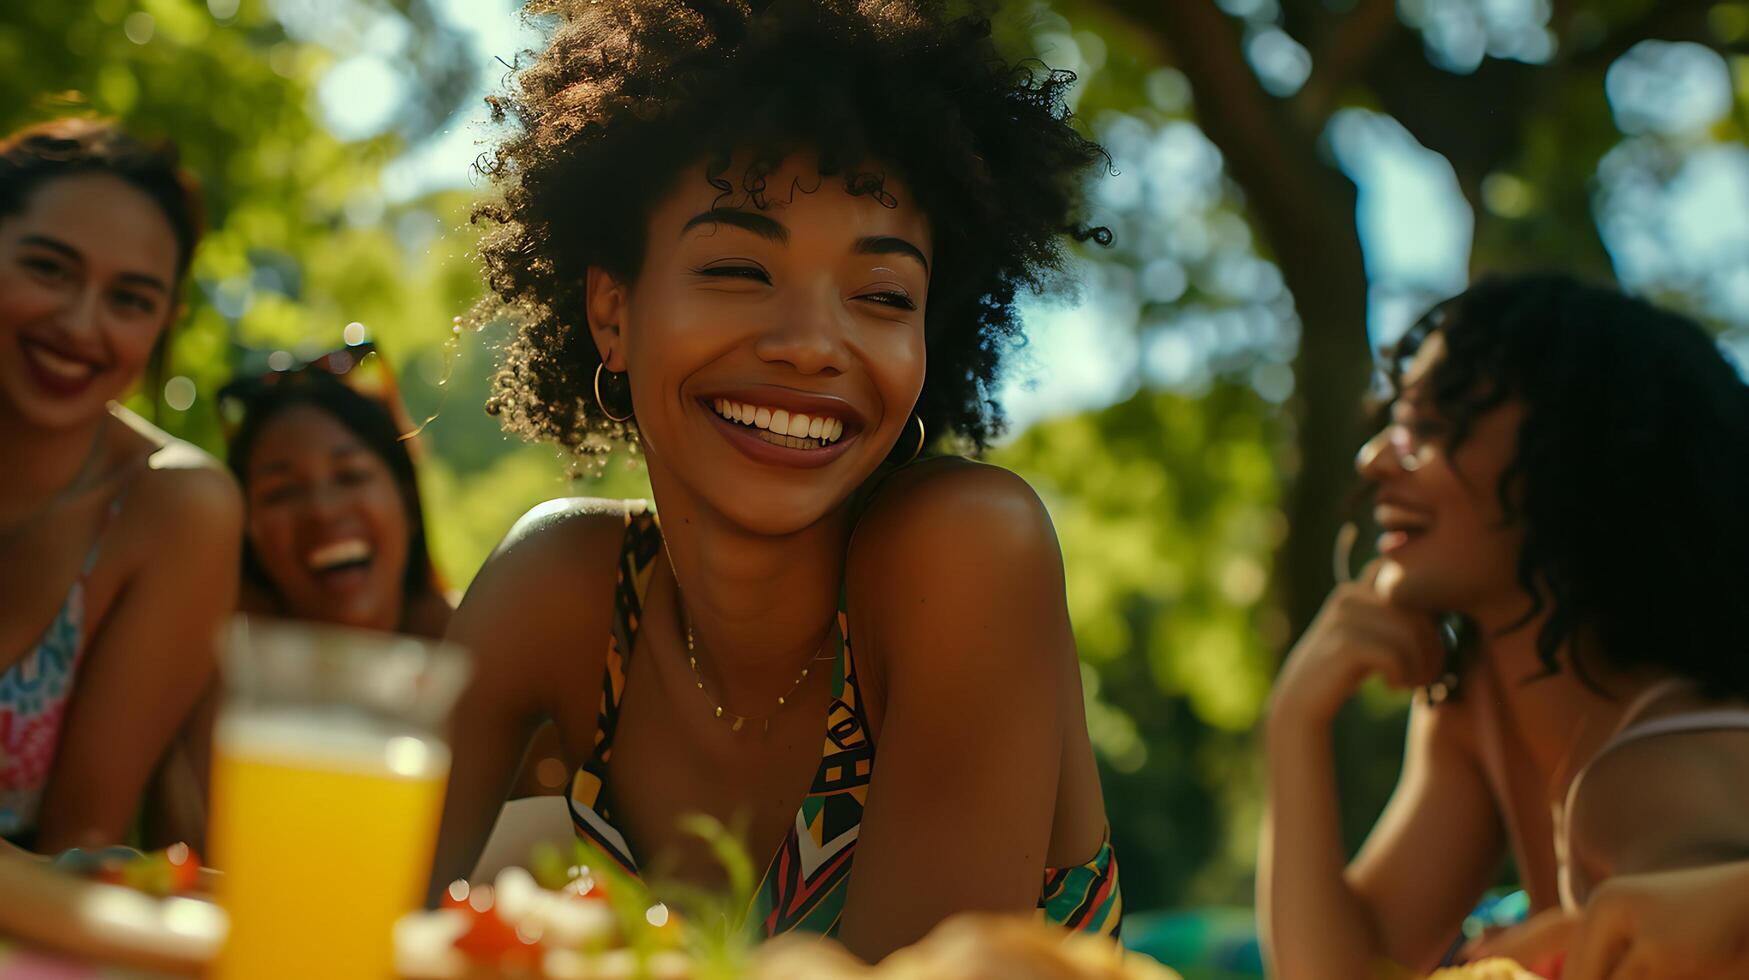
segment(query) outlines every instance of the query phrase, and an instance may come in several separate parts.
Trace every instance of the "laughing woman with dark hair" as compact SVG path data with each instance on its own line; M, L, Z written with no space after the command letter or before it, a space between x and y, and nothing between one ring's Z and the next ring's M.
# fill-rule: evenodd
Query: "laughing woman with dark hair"
M241 505L235 487L216 462L116 405L161 352L202 227L198 199L170 149L144 146L104 122L65 119L0 139L0 451L7 473L0 485L0 837L41 850L123 842L153 770L212 674L218 630L235 602Z
M1016 294L1058 282L1066 235L1104 238L1085 224L1081 183L1105 157L1067 123L1067 74L1006 67L978 19L950 19L930 2L600 2L531 4L557 31L502 107L520 126L489 166L505 196L483 216L501 224L483 250L491 286L525 317L490 405L515 430L589 452L625 438L642 450L661 518L632 503L568 500L542 506L520 523L470 588L449 635L479 653L477 681L462 707L434 888L470 868L529 731L545 717L555 719L575 774L568 797L577 832L629 870L663 868L689 883L716 883L721 871L678 819L699 812L742 827L763 872L751 923L762 935L797 930L838 935L856 954L878 959L959 910L1031 911L1073 928L1114 932L1121 905L1089 738L1056 538L1036 494L1012 473L950 456L904 465L941 437L979 446L1001 426L993 394L1002 353L1017 336Z
M393 412L384 404L323 373L307 372L279 377L241 397L244 415L228 446L229 465L244 490L247 512L243 559L243 609L254 613L441 638L452 614L430 558L414 463Z
M1551 276L1487 281L1441 307L1408 333L1389 365L1395 393L1388 426L1361 450L1357 467L1375 489L1380 554L1363 581L1339 587L1288 659L1269 708L1270 815L1257 894L1275 966L1283 979L1366 975L1380 957L1414 968L1436 964L1509 852L1537 920L1471 947L1469 955L1512 954L1533 966L1561 952L1576 914L1604 879L1749 858L1749 506L1749 386L1698 324L1617 292ZM1446 672L1453 697L1411 708L1407 753L1397 791L1357 858L1344 867L1330 735L1332 717L1365 678L1375 675L1398 687L1432 684ZM1435 623L1455 617L1466 640L1448 652Z

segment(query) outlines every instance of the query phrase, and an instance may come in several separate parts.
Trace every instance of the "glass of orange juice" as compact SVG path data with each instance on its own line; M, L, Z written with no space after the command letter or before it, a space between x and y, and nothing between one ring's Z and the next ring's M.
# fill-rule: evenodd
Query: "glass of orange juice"
M216 891L229 919L229 933L210 975L216 978L385 978L394 976L393 924L421 902L430 868L450 757L444 737L449 715L470 670L467 655L454 647L398 635L239 617L225 655L225 701L216 725L210 846L213 866L224 873Z

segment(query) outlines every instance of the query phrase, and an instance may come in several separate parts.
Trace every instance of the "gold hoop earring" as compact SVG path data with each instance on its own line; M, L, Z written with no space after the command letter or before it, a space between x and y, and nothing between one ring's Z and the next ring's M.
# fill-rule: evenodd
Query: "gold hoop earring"
M915 415L919 434L916 446L912 453L902 465L907 465L917 459L925 445L926 437L926 433L923 421L920 415Z
M622 423L632 419L635 413L629 412L622 416L615 416L606 406L601 394L600 383L602 374L605 364L600 362L594 375L594 393L598 406L603 414L613 422Z

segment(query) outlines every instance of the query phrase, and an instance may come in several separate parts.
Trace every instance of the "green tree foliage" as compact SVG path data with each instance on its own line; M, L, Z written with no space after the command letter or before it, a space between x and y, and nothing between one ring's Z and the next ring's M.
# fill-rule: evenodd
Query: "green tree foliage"
M1101 758L1113 836L1121 845L1128 899L1137 909L1169 904L1191 894L1227 900L1250 865L1250 836L1225 834L1226 823L1256 815L1248 783L1249 739L1273 669L1270 636L1278 640L1286 625L1264 598L1273 553L1284 532L1274 449L1280 437L1267 403L1245 386L1222 382L1201 397L1147 391L1111 408L1036 425L992 457L1026 476L1047 504L1063 547L1070 611L1084 665L1090 731Z

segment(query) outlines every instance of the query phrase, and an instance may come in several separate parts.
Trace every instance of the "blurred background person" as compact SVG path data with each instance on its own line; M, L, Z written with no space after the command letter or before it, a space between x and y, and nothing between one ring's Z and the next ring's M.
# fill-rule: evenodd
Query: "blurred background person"
M446 630L452 607L429 556L424 513L406 432L390 404L351 388L343 379L359 360L381 356L360 346L334 352L296 372L278 372L232 383L222 397L236 404L241 416L228 448L228 463L244 491L248 515L242 558L242 608L249 612L436 638ZM338 374L315 365L345 366Z
M1467 951L1478 958L1509 949L1533 971L1565 950L1568 925L1595 885L1611 877L1727 861L1749 852L1749 664L1739 648L1749 632L1749 509L1749 386L1696 322L1636 299L1557 275L1486 280L1428 314L1391 352L1389 424L1361 449L1356 466L1373 488L1379 557L1360 582L1340 585L1289 657L1272 696L1267 733L1270 797L1258 879L1259 917L1282 979L1366 975L1381 958L1418 970L1437 964L1510 853L1536 919ZM1337 712L1372 675L1399 689L1439 685L1449 696L1420 698L1410 713L1407 754L1396 793L1354 861L1345 860L1330 727ZM1441 638L1441 623L1454 617L1456 644Z
M45 851L126 841L149 778L213 672L217 636L235 601L241 509L236 488L216 461L116 404L162 353L203 224L200 199L171 145L146 146L105 121L66 119L19 131L0 142L0 450L8 475L0 485L0 819L0 836L27 848ZM199 809L197 786L182 801Z
M236 425L228 441L227 461L243 489L247 510L243 552L241 607L245 612L439 639L447 628L454 603L431 559L413 449L413 429L400 402L395 378L373 343L363 342L342 347L289 370L243 375L220 393L226 418ZM557 794L569 771L550 725L531 744L511 797Z

